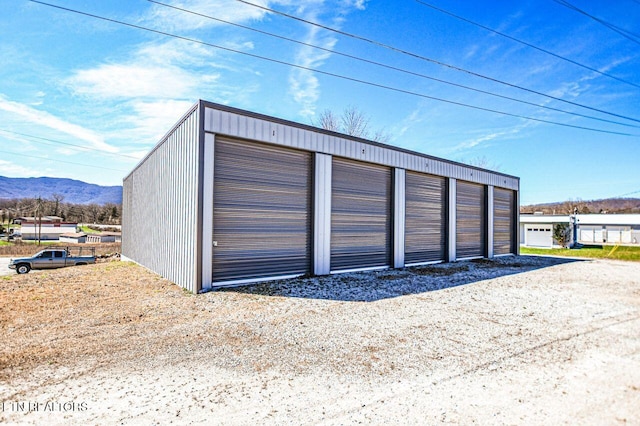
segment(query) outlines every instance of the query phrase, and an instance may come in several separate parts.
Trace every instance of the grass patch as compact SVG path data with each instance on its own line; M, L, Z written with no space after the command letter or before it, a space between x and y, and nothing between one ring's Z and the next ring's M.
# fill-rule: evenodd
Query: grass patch
M630 246L608 245L602 246L587 246L577 249L543 249L524 247L520 247L520 253L524 255L529 254L537 254L553 256L559 256L580 257L591 258L610 259L640 262L640 247Z
M9 242L0 240L0 246L8 246L12 244Z
M99 234L101 231L93 229L87 226L80 226L78 227L82 230L80 231L87 234Z

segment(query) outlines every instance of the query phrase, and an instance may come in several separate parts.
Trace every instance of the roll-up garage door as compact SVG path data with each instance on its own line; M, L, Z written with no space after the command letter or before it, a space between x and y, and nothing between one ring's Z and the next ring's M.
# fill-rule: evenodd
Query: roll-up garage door
M486 238L486 224L485 189L483 185L475 184L458 180L456 188L456 258L481 257L485 256Z
M413 172L406 172L405 237L405 264L445 260L446 234L446 201L446 183L445 178Z
M500 188L494 188L494 255L514 253L513 235L514 215L514 196L513 191Z
M386 167L374 165L334 157L332 166L331 265L331 271L372 267L389 265L391 254L391 170Z
M526 245L533 247L552 247L553 243L552 226L550 225L526 225Z
M311 153L236 140L216 138L214 158L213 282L310 273L311 257Z

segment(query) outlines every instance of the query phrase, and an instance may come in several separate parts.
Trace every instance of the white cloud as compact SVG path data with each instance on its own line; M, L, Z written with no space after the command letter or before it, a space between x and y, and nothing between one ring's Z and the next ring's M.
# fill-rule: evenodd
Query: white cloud
M4 95L0 94L0 110L4 111L10 114L16 115L27 122L45 127L65 133L87 143L92 147L110 152L117 152L118 149L104 142L103 138L94 132L81 126L69 122L55 116L45 111L39 110L26 105L8 100Z
M320 96L320 84L315 72L301 69L293 69L289 77L289 91L295 102L299 104L301 108L299 112L302 116L308 118L315 115L316 104ZM341 24L345 22L345 16L354 9L365 10L366 0L342 0L338 8L328 9L322 0L309 0L301 4L297 4L298 8L297 14L307 20L320 23L318 16L328 12L333 13L333 18L328 18L334 28L340 28ZM308 68L319 69L330 56L330 52L313 48L308 46L303 46L298 49L295 59L295 64ZM314 26L308 28L307 36L303 41L308 44L319 46L325 49L332 50L338 41L336 37L318 27Z
M174 0L162 1L169 5L196 13L190 13L157 4L153 5L149 12L142 20L145 24L153 24L156 28L166 31L189 31L224 25L218 21L207 18L209 16L236 23L240 23L262 19L268 12L262 9L232 0L220 0L216 1L206 0L194 0L190 1ZM271 2L263 0L252 0L251 2L261 6L268 7Z
M140 101L136 101L132 103L133 114L129 120L134 126L133 130L126 132L131 139L137 139L139 142L152 144L158 142L163 135L186 113L194 103L189 101L169 100L157 100L148 102Z
M133 98L180 99L198 99L200 85L213 83L220 75L207 72L199 73L196 68L205 63L213 54L212 50L200 45L179 40L170 40L169 42L145 44L136 49L129 60L118 63L102 64L96 67L77 71L67 82L76 94L105 99Z
M1 174L4 176L19 177L28 177L37 176L43 172L39 170L30 169L15 163L8 161L0 159L0 170L2 170Z
M290 86L289 90L296 102L301 105L300 115L308 117L315 115L315 105L320 95L319 90L319 81L314 72L302 69L293 69L289 78ZM298 50L295 60L295 64L308 68L320 68L326 59L330 57L331 53L323 50L319 50L308 46L303 46ZM338 40L334 37L328 36L323 37L319 28L314 26L310 28L304 41L306 43L314 45L318 45L326 49L333 49Z
M79 71L70 81L77 94L95 96L100 98L159 97L176 97L181 98L185 97L194 90L196 83L186 71L177 67L167 66L161 68L151 65L146 65L142 63L131 63L129 64L105 64L93 69Z
M507 129L499 131L494 131L472 139L463 142L454 147L451 151L455 152L460 150L473 148L486 142L498 139L510 138L518 134L530 126L535 126L536 124L526 120L525 122Z
M369 0L345 0L345 2L346 6L355 8L356 9L361 10L365 10L366 6L366 2Z

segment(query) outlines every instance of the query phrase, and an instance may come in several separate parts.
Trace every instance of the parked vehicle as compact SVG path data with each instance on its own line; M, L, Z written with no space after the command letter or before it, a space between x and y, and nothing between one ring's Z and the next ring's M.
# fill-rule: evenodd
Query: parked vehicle
M77 248L66 247L68 248L52 248L43 250L37 253L33 257L23 258L11 259L8 268L15 269L18 274L25 274L32 270L61 268L71 266L78 266L92 264L96 262L95 247L83 247ZM75 249L78 253L71 254L71 250Z

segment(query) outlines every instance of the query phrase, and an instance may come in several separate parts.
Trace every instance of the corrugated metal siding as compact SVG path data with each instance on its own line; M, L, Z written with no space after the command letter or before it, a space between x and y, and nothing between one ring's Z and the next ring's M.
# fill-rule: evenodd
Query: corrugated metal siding
M296 123L290 122L206 102L204 130L234 137L259 141L368 162L467 181L515 190L519 190L519 178L473 167L386 145L334 133Z
M514 228L515 206L513 191L504 189L494 188L494 225L493 229L494 235L494 254L507 254L514 253L514 237L513 232Z
M391 259L391 172L389 168L334 157L332 175L331 258L331 271L382 266L388 266Z
M197 105L156 147L134 170L123 182L124 200L123 211L122 254L177 284L193 292L197 291L198 239L198 213L199 133L199 113Z
M213 262L213 282L229 281L310 273L311 268L311 221L312 217L311 198L312 153L217 137L215 143L214 165Z
M446 178L412 172L407 172L406 176L405 239L405 263L409 264L414 263L445 260L446 256Z
M486 213L485 190L485 186L458 180L456 191L456 258L480 257L485 256L486 246Z

